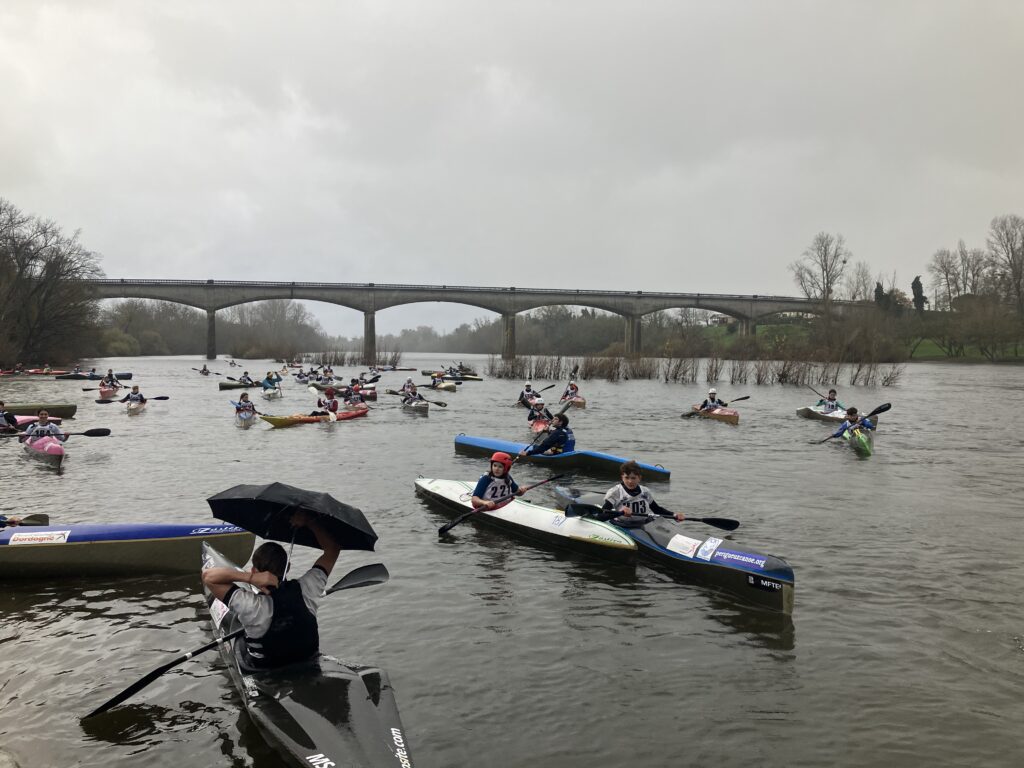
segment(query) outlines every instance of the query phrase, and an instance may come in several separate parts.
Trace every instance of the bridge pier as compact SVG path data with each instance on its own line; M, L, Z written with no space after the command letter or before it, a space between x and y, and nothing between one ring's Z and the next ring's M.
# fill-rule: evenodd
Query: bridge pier
M756 336L756 321L748 318L739 321L739 333L743 336Z
M641 356L642 342L641 328L642 326L642 317L634 315L625 315L625 350L627 357L635 358Z
M377 356L376 349L375 318L375 311L368 311L364 313L364 326L363 349L362 353L364 366L375 365Z
M215 319L216 315L216 310L207 310L207 330L206 357L209 361L216 359L216 323Z
M502 360L513 360L516 355L516 313L502 313L503 329Z

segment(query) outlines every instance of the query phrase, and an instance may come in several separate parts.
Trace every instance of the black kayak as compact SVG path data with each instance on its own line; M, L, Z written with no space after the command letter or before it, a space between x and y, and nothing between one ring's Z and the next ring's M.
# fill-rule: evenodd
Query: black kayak
M790 615L793 609L795 580L792 568L784 559L750 549L715 535L703 535L696 523L678 522L671 518L652 515L646 518L616 518L612 524L624 523L620 526L636 542L639 556L657 563L686 580L727 590L747 602ZM569 502L601 506L604 495L556 486L557 494Z
M385 672L376 667L351 664L323 654L310 661L270 670L252 671L244 668L237 654L236 644L243 640L219 644L219 650L249 716L271 746L286 758L284 765L326 768L330 766L408 768L413 765L391 684ZM212 620L215 639L220 639L240 627L236 614L204 589ZM204 542L203 568L237 566Z
M57 380L84 380L97 381L103 379L106 374L78 373L57 374L54 378ZM113 374L119 380L131 380L134 375L130 372L122 372Z

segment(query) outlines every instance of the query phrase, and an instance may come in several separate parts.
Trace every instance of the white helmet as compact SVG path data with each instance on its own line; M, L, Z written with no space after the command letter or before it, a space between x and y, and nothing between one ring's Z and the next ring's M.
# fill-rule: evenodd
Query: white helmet
M532 385L530 381L528 381L525 383L525 387L531 387Z
M413 381L412 377L407 377L406 383L412 383Z
M714 388L710 388L708 392L709 395L717 395L717 390Z
M544 406L544 399L540 397L538 397L534 399L533 403L534 407L540 407Z

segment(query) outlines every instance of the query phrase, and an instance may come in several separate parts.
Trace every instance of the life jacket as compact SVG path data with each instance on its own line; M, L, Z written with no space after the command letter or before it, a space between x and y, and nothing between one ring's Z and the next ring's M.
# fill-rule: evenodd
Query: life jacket
M840 409L839 405L837 400L831 400L825 399L822 405L822 409L823 413L831 413L835 411Z
M242 657L246 666L256 669L273 668L306 660L318 653L319 649L318 625L315 615L310 612L304 601L300 583L293 580L286 580L277 587L270 590L270 597L273 602L273 614L270 627L262 637L255 639L244 636Z

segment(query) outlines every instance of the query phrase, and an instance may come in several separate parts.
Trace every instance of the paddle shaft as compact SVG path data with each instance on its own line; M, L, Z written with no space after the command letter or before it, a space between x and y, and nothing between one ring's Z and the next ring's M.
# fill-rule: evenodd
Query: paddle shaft
M716 517L684 517L683 522L689 521L704 523L725 530L734 530L740 526L739 521L733 519ZM566 506L565 513L567 517L584 516L592 510L602 511L604 507L599 507L595 505L577 503L573 503ZM585 511L578 511L582 508Z
M94 428L81 432L67 432L62 434L66 437L71 436L102 437L111 435L111 430L108 428ZM9 434L0 434L0 438L7 437L15 437L22 438L26 437L25 433L13 433Z
M874 416L887 411L891 408L891 403L885 403L877 407L863 418L868 419ZM817 444L821 444L829 440L833 439L836 435L829 435L829 436L817 442Z
M87 719L103 713L123 702L150 684L159 677L174 667L221 644L240 636L244 633L244 626L218 639L190 651L155 669L82 718ZM325 596L341 590L381 584L388 580L389 575L385 567L379 563L358 568L347 574L326 592Z
M523 488L521 488L519 493L493 500L495 506L489 507L482 505L462 514L442 527L438 529L438 535L443 536L453 528L479 511L490 511L498 508L513 500L517 495L521 496L530 490L547 483L564 477L566 473L563 473Z

